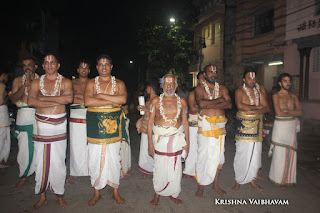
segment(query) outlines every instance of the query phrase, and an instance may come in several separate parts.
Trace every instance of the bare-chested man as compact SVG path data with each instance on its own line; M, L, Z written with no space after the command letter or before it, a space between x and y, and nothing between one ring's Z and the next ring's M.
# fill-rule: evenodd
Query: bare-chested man
M9 166L2 164L1 163L3 161L7 161L10 151L11 140L10 135L10 126L11 122L9 118L8 108L6 104L7 100L7 96L6 87L5 83L8 81L8 73L3 70L0 70L0 121L0 168L5 168Z
M150 155L154 157L153 182L155 192L154 199L148 203L155 208L158 205L160 196L169 196L172 201L179 206L184 202L178 198L181 191L181 184L182 168L181 157L187 157L189 148L189 131L187 117L187 102L174 93L178 85L177 83L177 79L173 74L168 74L163 77L163 92L159 97L155 97L151 102L150 109L150 117L148 123L148 150Z
M88 81L85 92L85 105L88 107L87 112L87 135L89 155L88 159L89 163L89 173L91 180L91 184L94 189L94 196L88 203L89 207L95 205L97 201L101 199L100 190L104 188L107 185L113 188L113 197L119 205L125 203L125 201L120 195L118 190L120 182L121 159L120 152L121 141L127 140L127 135L125 129L125 118L121 105L125 104L127 100L127 92L124 82L110 75L113 67L111 57L107 55L100 55L97 59L97 63L96 67L100 75L95 78Z
M280 91L273 95L273 102L276 115L273 129L272 138L272 143L270 147L269 155L272 159L271 166L269 174L269 180L276 185L281 187L283 189L284 186L292 186L296 184L296 178L297 150L297 139L296 135L300 128L299 120L295 117L303 115L303 111L297 96L290 92L292 82L292 77L287 73L282 73L278 79L278 83L280 87Z
M140 134L141 131L141 138L140 147L139 160L138 165L139 165L138 169L143 173L142 178L146 178L148 174L149 175L153 175L153 171L154 159L149 155L148 150L148 139L147 132L150 110L149 112L151 102L155 97L159 95L159 90L160 85L158 81L154 80L146 84L146 90L145 88L146 98L146 102L144 107L140 105L137 107L139 111L144 111L145 113L141 119L137 122L137 129Z
M36 194L40 193L40 200L33 206L33 210L40 208L43 205L47 203L46 194L46 190L49 185L51 190L58 198L58 202L61 208L65 208L69 205L64 201L63 197L65 189L66 169L65 159L66 159L67 133L66 132L67 128L66 111L65 105L71 103L73 99L72 82L58 73L58 69L60 68L60 64L57 58L54 54L49 53L45 55L42 66L45 71L45 75L43 75L38 79L32 80L28 98L28 106L37 108L36 109L33 137L34 145L34 161L36 169L35 171L36 175L35 178L36 182L35 191Z
M231 101L228 90L225 86L218 83L218 70L215 65L209 64L204 69L205 80L195 89L196 100L199 106L198 131L198 157L196 165L196 179L199 185L195 196L201 197L203 196L204 186L213 183L212 189L221 195L227 194L218 185L220 171L225 161L224 154L224 147L226 131L225 126L227 121L224 110L232 107Z
M194 178L195 176L195 170L198 154L198 117L199 109L198 105L196 101L195 91L195 87L188 95L186 100L188 104L188 113L189 131L189 135L190 145L189 150L188 157L185 161L185 166L183 172L183 178L186 179L187 177ZM205 81L204 72L200 71L197 76L197 81L198 85Z
M256 83L256 73L254 69L250 67L247 67L244 72L243 77L243 85L236 90L235 95L235 99L238 110L236 117L236 134L235 138L236 142L236 152L234 160L234 165L236 185L232 188L235 192L239 189L240 185L249 183L249 186L261 191L264 189L256 184L255 181L259 169L261 165L262 142L263 114L269 111L265 88Z
M80 77L72 81L73 87L73 92L74 96L73 103L70 107L70 122L69 126L70 130L70 177L66 180L66 184L67 183L78 176L88 176L88 158L87 137L86 114L87 110L84 104L84 94L86 85L88 81L88 76L90 72L90 66L87 60L81 60L78 66L77 71Z
M32 165L34 151L33 138L32 140L33 129L33 125L35 117L35 109L28 107L27 103L28 93L30 89L31 82L40 77L35 72L38 66L36 65L35 60L31 57L27 57L22 60L22 67L24 72L23 76L18 77L13 80L13 84L12 93L10 97L12 103L17 105L18 109L16 124L16 129L15 136L17 137L19 149L17 159L19 166L20 173L19 177L21 178L19 183L15 187L15 189L18 189L24 185L27 181L27 177L31 175L36 171L33 163Z

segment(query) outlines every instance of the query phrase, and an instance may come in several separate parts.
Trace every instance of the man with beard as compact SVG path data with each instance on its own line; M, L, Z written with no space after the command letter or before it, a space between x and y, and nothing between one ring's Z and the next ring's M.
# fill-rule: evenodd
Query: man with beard
M188 112L189 132L189 136L190 144L188 157L185 161L185 166L183 172L183 177L186 178L188 177L193 178L195 177L195 168L198 155L198 118L199 108L196 101L195 92L195 88L193 88L193 89L189 94L186 100L188 104ZM202 84L203 81L205 81L204 75L204 71L200 71L197 76L197 85Z
M88 81L85 91L85 105L88 107L87 112L87 132L89 172L92 187L94 188L94 196L88 203L89 206L93 206L101 199L100 190L104 188L107 185L113 188L113 199L115 199L118 204L124 204L125 200L120 195L118 190L120 182L121 163L120 150L122 140L128 140L125 128L126 127L124 111L120 106L125 104L127 100L127 91L124 82L111 75L111 71L113 67L112 60L110 56L103 54L97 58L97 63L96 67L100 75Z
M28 98L28 106L36 108L33 136L34 148L34 157L33 161L36 168L35 172L36 174L35 179L36 183L35 190L36 194L40 193L40 200L33 206L32 210L35 210L47 203L46 195L46 191L49 186L51 190L57 197L58 203L62 209L68 206L63 197L65 190L66 169L65 158L66 160L67 137L67 122L66 109L65 105L71 103L73 99L72 82L58 73L58 69L60 68L60 64L57 58L54 54L49 53L45 55L42 66L45 71L45 75L43 75L38 79L32 80Z
M11 141L10 136L10 126L11 122L9 118L8 108L6 104L7 100L6 83L8 80L8 73L6 72L2 69L0 69L0 121L0 168L5 168L9 166L1 164L2 161L7 161L8 157L9 157Z
M153 175L153 166L154 162L153 158L149 155L148 150L148 141L147 132L150 110L149 112L151 102L155 97L159 95L159 82L155 80L150 81L152 82L146 84L146 90L145 88L146 96L146 101L145 106L138 105L138 110L140 111L144 111L145 113L141 119L139 119L136 125L138 133L142 132L141 133L140 151L139 156L138 169L143 173L142 178L146 178L148 174L149 175Z
M236 145L236 153L234 159L234 165L236 185L232 188L235 192L239 189L240 185L249 183L249 186L261 191L264 189L257 185L255 181L259 169L261 165L262 142L263 114L269 111L266 95L266 91L263 87L256 83L256 73L254 69L250 67L245 69L243 76L243 85L236 90L235 95L235 99L238 110L236 117L236 131L235 135Z
M22 67L24 72L23 76L18 77L13 80L13 86L12 93L10 96L11 102L17 105L18 109L17 115L15 136L17 137L19 149L17 157L17 161L19 165L20 174L19 177L21 178L18 184L16 184L15 189L18 189L24 185L27 181L27 177L31 175L35 172L35 168L33 164L32 165L34 151L34 147L32 138L33 130L33 125L35 117L35 109L28 107L27 103L28 93L30 89L31 82L40 77L35 72L38 66L36 65L35 60L31 57L27 57L22 60Z
M69 126L70 130L70 177L66 180L66 184L67 183L78 176L88 176L88 153L86 135L87 135L86 122L86 114L87 110L84 104L84 93L86 85L88 81L88 76L90 72L90 65L85 59L81 60L77 69L78 75L79 73L79 78L73 80L73 90L74 96L73 103L70 107L70 122Z
M181 157L185 154L185 158L187 157L189 148L189 133L187 117L187 104L185 99L179 97L175 92L177 85L177 79L173 74L168 74L163 77L163 93L158 97L153 98L150 107L150 117L148 123L148 150L150 155L154 157L153 182L155 192L154 199L148 203L153 207L156 207L159 202L160 196L169 196L172 201L179 206L182 206L183 201L177 198L181 191L181 184L182 168Z
M218 186L219 174L225 161L224 156L224 147L226 131L225 126L227 121L224 110L232 108L231 100L227 88L217 82L218 70L215 65L210 64L204 67L205 74L204 72L205 79L195 90L196 100L199 106L198 129L198 157L196 165L196 171L195 176L199 185L195 196L201 197L203 196L204 186L213 183L212 189L221 195L225 195L227 193Z
M276 185L280 186L283 189L284 186L291 186L296 184L296 180L297 146L296 135L300 129L299 120L295 117L303 115L303 111L297 96L290 92L291 87L291 83L292 77L287 73L282 73L278 79L278 83L280 87L280 91L273 95L273 102L276 115L273 129L272 138L272 143L270 147L269 154L270 158L272 155L271 169L270 167L269 177L270 181Z

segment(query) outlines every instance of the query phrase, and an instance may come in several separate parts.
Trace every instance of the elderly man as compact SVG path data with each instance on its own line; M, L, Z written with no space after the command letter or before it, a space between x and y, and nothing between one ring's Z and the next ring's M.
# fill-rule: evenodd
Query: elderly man
M286 73L282 73L278 79L278 83L280 87L280 91L273 95L273 102L276 115L272 135L272 143L270 147L269 156L272 155L272 159L270 171L269 176L269 180L276 185L281 187L283 189L284 186L291 186L296 184L297 144L296 137L297 139L297 133L300 129L299 120L295 117L303 115L302 107L296 95L295 95L290 92L291 86L291 82L292 78L290 74Z
M125 116L121 105L125 104L127 100L127 93L125 85L123 81L117 79L110 74L113 67L111 57L107 55L100 55L97 59L97 63L96 67L99 74L96 78L89 80L86 87L85 94L85 105L88 107L87 112L87 135L89 154L89 173L91 180L92 187L94 188L94 196L88 203L89 207L95 205L97 201L101 199L100 190L104 188L107 185L113 188L113 197L119 205L125 203L125 201L120 195L118 190L120 182L121 163L120 150L122 140L127 140Z
M89 62L83 59L79 62L77 70L79 78L73 80L73 90L74 96L73 103L70 107L70 121L69 125L70 129L70 177L66 181L67 183L78 176L89 176L88 163L88 155L87 142L86 135L87 137L86 126L86 114L87 110L84 104L84 94L86 85L88 81L88 76L90 72L90 67Z
M15 187L15 189L18 189L24 185L27 181L27 177L31 175L35 172L35 168L33 164L32 165L34 151L34 147L32 138L33 130L33 125L35 117L35 109L28 107L27 103L28 93L30 89L31 82L35 79L37 79L40 77L35 72L38 66L36 65L35 60L31 57L27 57L22 60L23 69L24 73L23 76L18 77L13 80L13 84L12 93L10 96L12 103L16 104L18 108L17 118L16 123L16 130L15 135L18 140L19 151L18 152L17 161L19 165L20 175L21 180Z
M7 99L6 86L5 84L8 80L8 73L4 72L4 70L0 70L0 122L0 168L5 168L9 166L1 164L2 161L7 161L8 157L9 157L11 141L10 138L10 126L11 122L9 118L8 108L6 104Z
M42 66L45 71L45 75L43 75L38 79L32 80L28 98L28 106L36 108L35 120L33 132L34 150L34 158L33 160L36 168L35 173L36 186L35 189L36 194L40 193L40 200L33 206L33 210L38 209L47 202L46 195L46 190L49 186L53 193L55 193L58 198L58 202L61 208L65 208L68 204L64 201L63 197L65 189L66 169L65 158L66 160L67 136L67 129L66 110L65 105L71 103L73 98L72 82L58 73L58 69L60 68L60 64L57 58L54 54L48 53L50 54L45 55Z
M234 165L236 185L232 188L235 192L239 189L240 185L249 183L249 186L261 191L264 189L254 182L261 164L262 140L263 114L269 111L265 88L256 83L256 71L252 68L249 67L245 69L243 76L243 85L236 90L235 95L235 99L238 110L236 117L236 133L235 137L236 143L236 153L234 159Z
M204 72L205 80L195 90L196 99L199 107L198 130L198 157L196 165L196 179L199 185L195 196L202 197L203 195L204 186L213 183L212 189L221 195L225 195L227 193L218 186L219 175L225 160L224 157L224 147L226 131L225 127L227 120L225 117L225 109L230 109L232 106L230 97L227 89L225 86L218 83L218 68L214 65L210 64L205 67Z
M168 74L163 77L163 92L159 97L155 97L151 102L150 109L150 117L148 123L148 146L149 154L154 157L153 181L155 193L154 199L148 203L155 208L158 204L160 196L170 196L170 199L177 205L181 206L183 202L178 197L181 190L182 165L181 160L182 155L187 158L189 147L189 132L187 116L187 104L185 100L174 93L177 87L177 80L175 76L171 74Z

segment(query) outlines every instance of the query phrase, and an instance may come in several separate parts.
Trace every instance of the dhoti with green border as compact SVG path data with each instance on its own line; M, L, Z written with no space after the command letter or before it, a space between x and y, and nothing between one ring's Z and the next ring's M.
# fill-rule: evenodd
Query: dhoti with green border
M31 175L35 172L35 168L33 164L32 165L33 160L34 148L32 136L33 134L33 125L35 118L35 109L33 108L29 108L26 104L22 105L24 106L18 107L15 136L17 138L18 142L19 152L18 150L17 160L19 167L20 172L19 177L23 178L27 177Z
M125 129L126 125L125 120L125 114L121 108L99 107L89 107L87 110L87 136L89 152L88 156L89 166L89 173L92 186L98 190L103 189L107 185L117 189L119 186L121 167L120 161L121 161L120 153L121 141L127 141L128 137Z

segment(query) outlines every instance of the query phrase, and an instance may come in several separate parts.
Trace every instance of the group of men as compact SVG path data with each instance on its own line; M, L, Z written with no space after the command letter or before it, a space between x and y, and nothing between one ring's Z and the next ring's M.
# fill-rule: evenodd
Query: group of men
M18 106L16 135L19 143L18 161L21 179L16 188L22 187L27 181L27 177L35 172L36 187L35 192L41 196L32 209L38 209L47 202L46 191L49 185L52 192L57 195L59 205L64 208L68 205L63 198L65 183L78 176L90 176L91 184L94 189L94 195L88 203L90 207L101 199L100 190L107 185L113 188L113 197L120 205L126 201L119 194L120 177L126 174L122 164L130 154L120 154L123 142L129 141L126 118L123 106L127 101L127 93L125 83L110 74L113 67L111 56L101 54L97 59L98 76L88 80L90 69L88 61L81 61L78 66L79 78L72 81L59 74L60 63L54 54L50 53L44 57L42 66L46 74L39 76L35 73L37 66L33 58L27 58L22 61L24 75L13 80L13 89L9 99ZM175 93L177 86L177 78L170 73L163 77L163 91L159 96L159 86L157 82L151 82L146 86L147 101L145 106L138 106L139 110L146 112L137 126L141 136L139 168L145 175L153 173L154 197L149 204L154 207L158 205L160 196L169 196L171 200L179 206L183 203L178 197L181 191L182 161L185 160L184 176L195 177L199 185L196 195L202 197L204 186L213 183L213 190L222 195L227 194L218 185L220 171L224 163L224 147L227 121L224 110L232 107L231 100L226 87L218 83L218 68L214 65L207 65L204 72L199 73L199 85L191 92L186 100ZM234 163L236 185L232 188L238 191L240 184L247 184L259 190L263 189L254 182L261 164L261 158L263 114L269 110L265 89L256 83L256 72L252 69L246 69L243 76L243 86L236 90L235 98L238 109L236 124L236 152ZM274 153L270 173L270 179L281 186L295 183L296 145L295 136L297 130L290 127L297 123L296 116L302 115L302 109L296 96L290 93L291 76L283 73L279 78L280 91L274 95L273 99L277 117L275 125L279 129L269 153ZM4 160L8 157L7 148L10 141L9 119L1 115L0 127L1 140L0 161ZM70 121L70 177L66 180L67 115L65 105L71 104ZM0 104L1 114L7 110L5 103L5 95L1 95ZM0 81L0 93L4 93L3 85ZM290 135L290 142L284 132ZM279 161L285 161L281 167Z
M182 174L181 159L185 159L185 167L182 176L195 178L198 184L198 189L194 195L203 197L204 187L213 183L212 189L221 195L227 194L218 185L220 171L225 161L224 153L227 119L225 115L225 109L231 109L232 105L228 90L225 86L218 83L218 70L215 65L209 64L198 75L198 86L190 92L186 100L176 95L175 90L177 86L177 78L170 74L163 76L163 93L158 97L154 88L150 83L146 88L146 93L149 98L144 106L139 105L138 109L146 113L138 122L137 128L141 135L139 163L139 170L144 173L143 178L147 175L153 175L153 180L155 195L153 200L149 204L154 207L158 205L160 196L169 196L178 205L184 203L177 198L181 190L181 180ZM269 112L265 88L256 82L256 71L248 66L243 73L243 85L235 91L235 101L238 111L236 115L236 128L235 132L236 150L234 159L235 185L232 189L237 191L241 185L248 183L250 187L260 191L264 189L255 183L255 179L259 177L258 172L261 167L261 157L263 136L263 114ZM278 82L280 89L273 97L273 101L276 114L275 124L269 156L273 155L269 177L270 181L281 187L296 184L296 152L297 148L296 135L299 122L296 117L302 115L302 109L297 97L290 92L292 78L288 73L284 73L279 76Z

